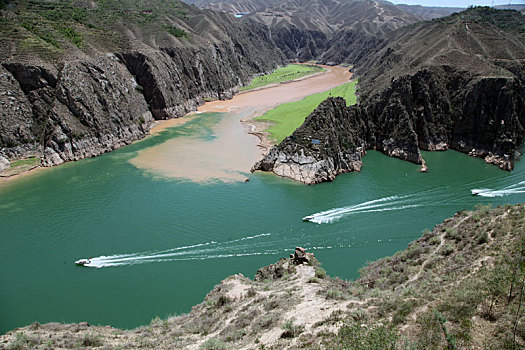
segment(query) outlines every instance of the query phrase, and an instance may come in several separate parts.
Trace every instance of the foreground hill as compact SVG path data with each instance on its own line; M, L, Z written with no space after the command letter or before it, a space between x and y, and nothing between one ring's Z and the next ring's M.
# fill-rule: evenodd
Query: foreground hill
M54 1L36 0L24 1L2 1L0 28L0 110L0 157L16 158L34 155L42 158L42 164L46 166L97 155L145 137L153 120L182 116L209 98L230 98L240 85L247 83L254 74L268 71L283 63L284 58L261 25L241 24L230 15L197 8L175 0L149 0L84 1L72 0Z
M328 277L312 256L306 264L299 249L293 259L285 259L259 270L253 281L241 275L231 276L220 283L189 314L152 321L150 325L128 331L86 324L35 323L0 336L0 347L9 349L99 347L109 348L204 349L271 349L312 348L387 349L408 348L413 349L522 348L525 344L524 318L522 309L525 272L522 267L525 249L525 204L494 208L480 207L473 211L462 211L429 231L424 231L422 237L409 245L406 250L372 263L360 271L360 276L355 282Z
M523 141L525 130L525 16L516 11L475 8L441 19L414 24L397 30L389 41L375 46L356 62L355 70L359 76L359 105L347 107L342 99L330 99L321 104L292 135L270 151L262 161L255 165L255 169L270 171L310 184L332 180L337 174L360 169L362 157L368 149L377 149L385 154L424 165L420 150L445 150L450 148L479 157L504 169L511 170L518 155L517 150Z

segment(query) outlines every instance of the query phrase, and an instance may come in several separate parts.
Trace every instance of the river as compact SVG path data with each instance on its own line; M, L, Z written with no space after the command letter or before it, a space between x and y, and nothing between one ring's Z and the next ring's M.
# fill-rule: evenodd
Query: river
M525 162L517 162L514 172L505 172L480 160L453 151L422 153L429 168L429 173L419 173L419 166L371 151L366 155L361 173L342 174L333 182L308 187L267 173L250 173L243 166L226 167L198 178L200 170L181 175L175 172L177 162L192 162L192 157L180 161L180 149L190 140L198 150L216 147L222 137L231 138L229 123L238 123L239 114L210 112L201 114L177 125L161 130L145 140L99 157L66 164L11 181L0 188L0 236L2 243L0 262L0 333L36 321L81 322L128 328L146 324L154 317L188 312L220 281L231 274L242 273L252 278L257 269L289 255L297 245L314 252L330 275L352 279L366 262L395 253L420 236L422 230L432 227L459 210L472 208L477 204L499 204L525 202ZM165 153L172 166L162 167L158 160L149 165L139 160L153 157ZM93 268L76 267L73 262L83 257L93 257ZM200 156L205 170L217 153L210 151ZM216 174L233 169L234 177L226 181ZM471 190L485 188L484 196L471 196ZM313 216L318 224L301 220L306 216ZM236 145L235 152L254 152ZM250 182L236 181L239 176L250 178Z

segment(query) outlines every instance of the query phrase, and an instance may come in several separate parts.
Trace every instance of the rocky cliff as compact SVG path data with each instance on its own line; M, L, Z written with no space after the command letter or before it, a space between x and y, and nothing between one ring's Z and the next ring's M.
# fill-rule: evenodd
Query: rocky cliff
M2 111L0 121L0 157L17 158L33 155L41 156L44 167L96 155L121 147L145 136L154 120L179 117L194 109L207 98L230 98L240 85L248 82L254 74L268 71L283 63L283 57L260 24L243 25L230 15L203 10L175 1L165 3L161 0L150 2L63 1L58 3L34 0L29 3L13 0L2 10L1 29L0 102Z
M438 225L431 231L425 230L420 238L395 255L371 263L360 271L360 276L355 282L328 277L315 258L298 247L292 256L258 270L253 280L239 274L225 279L208 294L202 303L193 307L190 313L165 319L156 318L148 325L132 330L121 330L106 326L94 326L85 322L77 324L35 323L0 336L0 347L8 349L43 348L93 348L218 349L294 349L303 348L326 349L483 349L523 348L525 341L523 306L525 272L520 268L524 257L525 205L507 206L495 208L480 207L473 211L462 211Z
M502 11L485 8L476 8L441 19L410 26L398 30L389 43L377 45L356 63L356 71L360 77L358 106L345 107L343 101L329 100L321 105L294 134L270 151L254 168L269 171L307 183L314 183L332 180L336 174L360 169L360 157L366 149L376 149L388 155L424 165L420 150L445 150L449 148L482 158L506 170L511 170L518 155L517 151L525 135L525 38L520 28L525 24L525 17L516 11ZM305 163L314 165L318 172L309 172L309 176L298 175L297 169L305 169ZM346 147L338 140L347 137L355 142ZM303 154L312 158L299 157L304 164L297 165L292 160ZM351 167L344 164L343 157L352 157ZM282 167L284 163L292 165L293 171ZM302 139L303 143L294 143L295 139ZM339 130L334 138L332 130ZM313 139L321 141L320 145L314 143ZM323 129L314 126L323 124Z

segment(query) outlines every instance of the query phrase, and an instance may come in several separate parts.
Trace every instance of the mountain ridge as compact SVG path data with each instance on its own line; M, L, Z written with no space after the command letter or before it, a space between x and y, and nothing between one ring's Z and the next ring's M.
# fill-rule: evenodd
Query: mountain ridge
M8 7L2 10L0 28L3 32L0 74L2 85L0 95L2 114L0 121L0 156L6 158L41 157L41 165L48 166L98 155L125 145L146 136L154 120L183 116L210 98L229 98L254 75L269 71L284 63L284 59L260 24L243 25L227 14L199 9L181 2L157 0L146 3L134 1L65 1L58 3L36 0L28 2L10 1Z

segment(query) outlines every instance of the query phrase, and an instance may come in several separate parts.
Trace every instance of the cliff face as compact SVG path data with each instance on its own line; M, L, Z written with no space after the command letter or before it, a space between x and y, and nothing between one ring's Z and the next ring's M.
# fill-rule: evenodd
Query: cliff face
M409 244L405 250L371 263L360 271L360 276L355 282L328 277L312 255L297 247L294 255L258 270L253 280L239 274L227 278L210 291L201 304L194 306L188 314L161 319L156 318L148 325L132 330L121 330L106 326L93 326L85 322L77 324L35 323L0 336L0 348L75 348L82 347L180 349L284 349L312 348L319 349L355 348L374 349L395 349L407 347L422 349L522 348L525 344L523 324L525 317L522 312L524 271L520 268L524 257L525 205L493 208L481 207L473 211L462 211L430 230L425 230L421 238Z
M345 100L341 98L329 98L320 105L291 136L287 138L277 147L273 147L263 159L253 167L257 170L272 171L278 175L291 178L307 184L313 184L325 181L332 181L337 174L353 171L359 171L361 167L361 157L365 155L367 144L366 138L367 130L366 124L358 110L347 108Z
M359 169L360 162L353 148L343 148L346 155L353 155L353 166L328 166L321 172L306 179L295 171L283 171L283 161L304 154L316 154L315 164L329 164L339 157L340 147L326 147L322 153L316 153L317 145L311 142L291 145L298 137L304 140L318 139L323 140L332 139L331 130L339 130L340 138L351 134L353 139L362 140L363 149L376 149L386 154L419 164L426 170L420 150L445 150L449 148L482 158L506 170L511 170L518 155L517 150L525 137L525 81L524 77L525 39L519 29L525 22L525 16L513 11L497 11L486 8L468 10L458 15L403 28L396 32L392 41L386 44L378 44L357 62L356 70L360 77L358 106L344 107L344 101L327 101L308 117L304 125L270 152L255 168L268 171L310 184L330 180L340 173ZM326 124L322 129L311 128L315 123Z
M0 72L0 96L2 115L0 119L0 157L15 158L36 155L42 157L42 165L49 166L96 155L113 150L145 136L154 120L179 117L196 108L206 98L230 98L240 85L249 81L253 74L267 71L283 63L283 58L265 31L258 25L242 25L228 15L199 10L191 6L175 2L161 6L122 11L119 2L83 2L71 4L66 2L52 6L43 1L27 7L24 2L11 1L9 9L2 12L1 31L10 35L3 37ZM57 13L54 6L60 7L64 23L56 22Z

